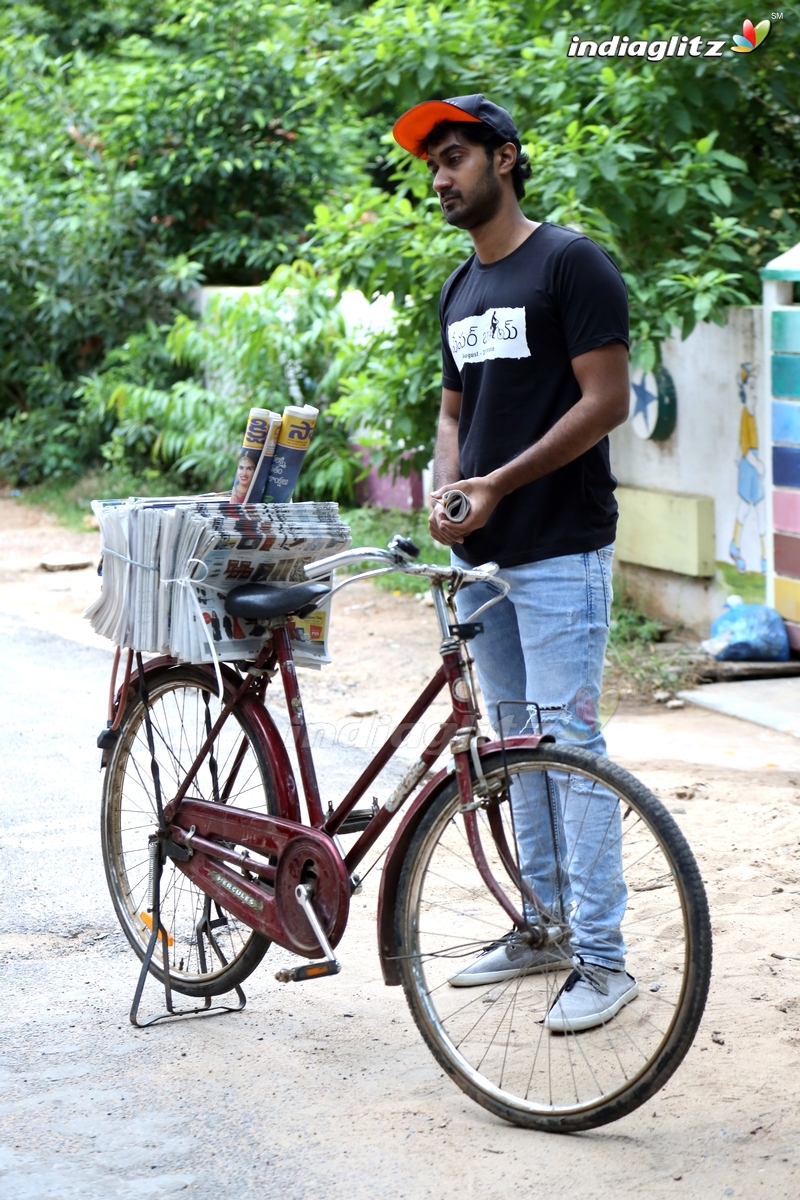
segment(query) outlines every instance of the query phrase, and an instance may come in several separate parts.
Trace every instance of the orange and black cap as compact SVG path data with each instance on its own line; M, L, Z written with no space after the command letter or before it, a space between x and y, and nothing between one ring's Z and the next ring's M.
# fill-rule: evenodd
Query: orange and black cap
M439 122L448 121L455 123L472 122L483 123L502 138L520 147L519 134L509 113L485 98L481 93L444 100L430 100L414 106L399 118L393 128L393 137L403 148L425 160L428 154L420 148L430 132Z

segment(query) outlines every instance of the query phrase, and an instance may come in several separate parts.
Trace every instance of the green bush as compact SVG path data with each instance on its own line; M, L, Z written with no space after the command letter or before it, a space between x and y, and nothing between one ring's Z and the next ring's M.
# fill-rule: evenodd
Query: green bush
M409 512L397 509L387 510L364 506L356 509L342 511L342 519L350 526L353 546L385 549L391 537L397 534L410 538L420 549L419 563L450 564L450 550L432 539L428 530L428 511ZM395 571L375 578L376 585L387 590L408 592L417 594L429 591L429 582L424 579L417 579ZM374 569L380 564L366 561L349 568L352 573Z
M354 190L345 204L318 206L311 250L322 268L336 270L345 284L394 296L397 324L345 380L336 411L372 425L382 454L406 472L429 458L439 399L437 295L449 272L472 248L466 235L446 227L431 192L426 166L394 146L389 131L395 116L422 97L484 92L513 112L534 170L523 207L530 217L579 226L610 252L624 273L630 296L634 361L649 371L658 363L661 342L676 325L684 338L700 319L724 323L727 305L759 302L762 261L797 241L800 215L793 181L800 170L800 143L794 111L800 80L797 21L776 22L759 58L727 52L724 61L566 58L569 35L601 41L623 28L632 38L661 38L689 24L705 38L729 38L737 24L721 0L688 8L670 0L620 5L604 0L567 8L554 2L512 5L486 0L431 5L425 0L379 0L351 18L347 32L315 66L315 79L357 103L377 127L383 121L384 184Z
M186 480L211 479L236 439L218 378L176 354L182 329L189 355L196 327L174 327L170 361L131 375L107 356L154 326L171 325L198 281L260 284L279 266L304 258L314 264L321 292L352 287L394 298L393 327L355 345L339 333L323 355L336 380L296 386L305 396L318 389L327 406L302 487L349 496L358 471L347 442L354 428L387 466L407 472L429 458L439 401L438 294L442 281L471 248L468 236L444 225L423 164L396 149L389 133L396 115L422 98L482 91L513 111L534 169L524 206L530 216L580 226L614 255L629 285L635 360L647 369L658 363L660 343L676 326L685 337L697 320L723 321L727 305L759 299L758 267L798 238L800 147L795 109L800 79L796 13L788 11L756 54L667 60L566 58L570 35L602 41L623 28L631 38L664 38L682 28L729 43L739 20L721 0L686 7L675 0L590 0L578 6L493 0L377 0L373 3L247 0L33 0L0 9L0 257L0 472L26 482L78 469L105 453L135 469L179 468ZM128 388L117 421L104 389ZM180 423L188 418L209 423L188 432Z
M285 405L311 403L322 410L296 493L297 499L333 499L352 504L357 480L365 471L350 443L348 428L328 412L338 388L338 379L344 365L345 328L334 290L305 263L278 267L267 284L234 300L222 296L212 299L202 321L180 314L161 344L153 340L154 330L109 355L103 368L82 383L81 396L87 419L110 421L109 437L101 449L106 461L118 468L125 465L138 472L153 468L178 475L187 489L229 489L250 406L268 407L281 412ZM147 362L154 375L177 372L183 375L168 386L147 383Z

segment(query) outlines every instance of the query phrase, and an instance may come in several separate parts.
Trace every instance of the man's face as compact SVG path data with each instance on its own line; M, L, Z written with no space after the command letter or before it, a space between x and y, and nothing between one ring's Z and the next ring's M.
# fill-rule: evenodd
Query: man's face
M458 131L450 131L439 143L428 148L428 164L433 180L433 187L439 197L445 218L449 224L464 229L472 229L485 223L493 217L499 209L502 198L502 185L495 171L494 158L490 159L484 146L465 141Z

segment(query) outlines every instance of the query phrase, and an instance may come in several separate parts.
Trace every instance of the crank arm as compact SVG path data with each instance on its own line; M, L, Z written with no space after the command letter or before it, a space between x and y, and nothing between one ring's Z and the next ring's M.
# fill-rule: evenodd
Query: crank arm
M276 973L276 979L280 982L298 982L308 979L339 974L342 966L337 959L313 907L306 885L299 883L295 889L295 896L298 904L302 907L312 929L325 955L324 960L293 968L283 968Z

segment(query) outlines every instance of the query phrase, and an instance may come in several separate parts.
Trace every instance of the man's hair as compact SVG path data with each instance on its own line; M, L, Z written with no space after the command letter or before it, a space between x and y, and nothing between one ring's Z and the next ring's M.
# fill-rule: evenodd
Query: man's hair
M508 141L483 122L457 122L446 120L436 124L418 146L418 153L427 153L430 148L438 144L451 132L457 132L466 141L484 146L488 161L492 160L494 151ZM517 146L517 159L511 174L511 178L517 200L521 200L525 194L525 181L531 178L531 169L528 157L519 144L511 142Z

